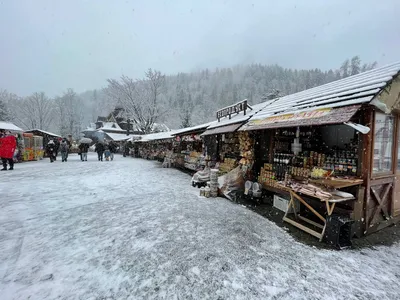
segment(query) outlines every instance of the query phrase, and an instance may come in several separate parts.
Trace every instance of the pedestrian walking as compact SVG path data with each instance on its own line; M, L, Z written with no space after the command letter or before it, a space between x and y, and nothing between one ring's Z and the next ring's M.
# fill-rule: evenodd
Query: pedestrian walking
M97 142L95 148L95 152L97 152L98 156L98 160L101 161L103 161L104 148L104 144L101 142Z
M23 136L19 133L18 132L17 139L17 154L16 159L17 157L17 162L22 162L23 158L24 148L24 141Z
M105 150L104 152L105 160L108 161L111 159L111 154L110 147L109 145L105 145Z
M66 139L64 138L61 143L60 146L61 155L62 159L62 162L67 162L69 147L69 146Z
M50 159L50 162L53 163L56 159L55 160L56 147L55 142L52 140L50 140L47 145L46 148L46 152Z
M56 160L60 149L60 143L59 139L55 139L55 141L53 141L55 145L54 158L54 160Z
M15 136L11 135L11 133L10 132L6 133L3 129L0 133L0 156L2 161L3 169L0 170L2 171L6 171L7 169L7 162L9 166L9 170L13 170L14 168L14 160L13 160L15 152L17 145L17 140Z
M89 146L89 144L83 143L81 143L78 147L80 151L81 155L81 160L83 161L87 161L87 157Z
M110 157L112 161L114 159L114 155L117 151L117 146L112 140L109 145L110 153L111 153Z

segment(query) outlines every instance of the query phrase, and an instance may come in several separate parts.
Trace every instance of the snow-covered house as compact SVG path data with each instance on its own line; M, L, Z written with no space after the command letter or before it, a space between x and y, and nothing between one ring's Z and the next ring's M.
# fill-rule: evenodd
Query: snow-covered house
M117 107L107 116L98 116L97 121L91 124L88 128L83 131L84 135L94 140L102 140L125 141L133 137L136 137L143 134L140 128L133 122L128 120L125 110L121 107ZM154 123L152 127L152 132L166 132L171 130L164 124Z

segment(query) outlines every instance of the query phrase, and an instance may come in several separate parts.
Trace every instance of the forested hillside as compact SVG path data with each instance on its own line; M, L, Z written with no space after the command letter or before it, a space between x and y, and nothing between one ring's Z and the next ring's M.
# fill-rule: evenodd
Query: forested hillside
M9 120L26 129L39 128L52 131L64 135L71 133L78 137L80 131L88 126L90 122L95 121L98 115L106 114L116 105L121 105L127 108L128 114L140 124L147 123L141 127L147 132L151 122L163 122L171 128L179 128L215 120L215 110L247 98L250 104L256 104L262 102L266 98L290 94L362 72L375 67L377 63L363 64L357 55L350 60L347 60L335 70L322 70L318 69L300 70L284 68L278 65L264 65L260 64L246 65L238 65L230 68L212 69L207 69L195 72L164 76L161 71L148 69L143 79L135 80L126 76L119 78L105 80L105 85L97 90L77 94L71 87L61 95L52 99L46 96L45 91L32 94L31 96L22 98L5 90L0 91L0 119Z

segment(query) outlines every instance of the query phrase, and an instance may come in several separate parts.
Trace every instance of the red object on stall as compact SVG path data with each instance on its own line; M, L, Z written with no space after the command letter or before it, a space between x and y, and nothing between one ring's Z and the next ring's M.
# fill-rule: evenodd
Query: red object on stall
M0 156L1 158L12 159L14 156L14 152L17 146L16 139L14 136L6 136L8 137L0 138Z

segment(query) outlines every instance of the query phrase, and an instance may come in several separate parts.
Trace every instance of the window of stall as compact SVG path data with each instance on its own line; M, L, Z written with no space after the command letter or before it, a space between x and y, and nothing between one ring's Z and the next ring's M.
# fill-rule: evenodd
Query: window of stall
M393 152L394 130L394 117L391 115L387 115L376 111L375 118L374 141L372 158L373 160L373 169L372 171L374 175L391 174L393 173Z

